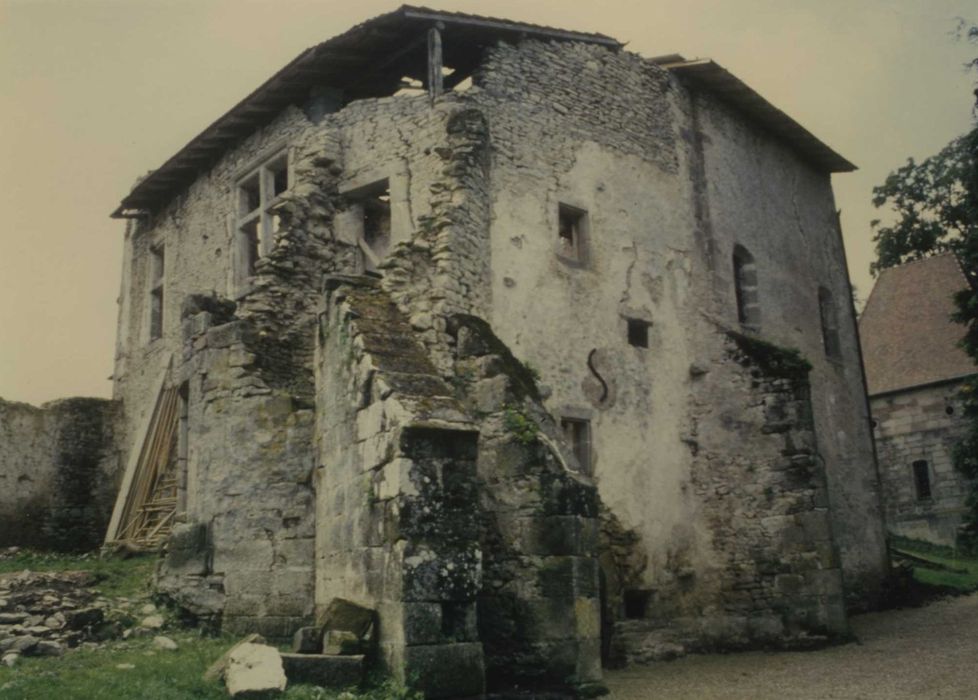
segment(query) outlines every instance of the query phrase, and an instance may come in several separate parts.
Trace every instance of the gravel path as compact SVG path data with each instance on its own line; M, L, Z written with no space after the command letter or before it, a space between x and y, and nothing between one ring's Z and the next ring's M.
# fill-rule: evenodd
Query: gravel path
M922 608L867 614L852 618L852 628L860 642L811 652L755 652L720 655L689 656L675 661L605 673L613 700L657 700L722 698L752 700L815 699L882 700L978 699L978 594L933 603Z

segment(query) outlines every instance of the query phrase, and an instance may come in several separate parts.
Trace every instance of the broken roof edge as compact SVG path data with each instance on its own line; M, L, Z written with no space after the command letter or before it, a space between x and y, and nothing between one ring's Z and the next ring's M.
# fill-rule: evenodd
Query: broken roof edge
M732 73L711 59L685 59L681 54L671 54L650 59L654 63L697 86L705 89L753 118L759 123L783 139L792 147L816 165L830 173L856 171L857 167L838 153Z
M171 196L183 185L186 178L180 171L196 170L200 162L208 160L235 139L236 123L258 128L258 122L266 116L267 105L276 103L274 92L283 84L302 81L302 68L327 54L332 47L388 21L400 19L410 22L430 22L452 26L522 34L539 38L599 44L620 51L625 44L603 34L578 32L522 22L511 21L457 12L445 12L421 6L402 5L398 9L371 18L302 52L204 129L161 165L137 183L111 214L110 218L138 218L145 215L149 201L162 196ZM221 138L222 129L233 135ZM219 145L207 146L209 140Z

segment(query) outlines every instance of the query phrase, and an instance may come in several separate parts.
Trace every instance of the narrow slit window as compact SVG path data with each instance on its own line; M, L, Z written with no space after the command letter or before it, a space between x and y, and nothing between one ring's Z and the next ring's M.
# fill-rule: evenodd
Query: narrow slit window
M818 299L824 351L829 358L838 358L841 354L838 330L837 313L832 293L826 288L820 286L818 290Z
M572 418L561 418L561 426L565 439L572 449L573 454L577 463L577 470L581 473L591 475L591 445L590 424L589 420Z
M736 245L733 254L733 266L737 314L738 322L748 330L758 331L760 327L760 313L758 291L758 277L754 258L747 249L740 245Z
M932 496L931 482L928 462L925 460L917 460L912 463L914 483L916 492L917 500L930 500Z
M163 330L165 257L164 246L160 245L151 249L150 272L151 283L150 288L150 316L149 337L151 341L161 338Z
M587 211L561 203L558 208L557 252L560 257L573 262L582 263L586 261L588 230L588 218Z
M632 347L649 348L649 328L651 325L649 322L637 319L627 319L627 334L628 342Z

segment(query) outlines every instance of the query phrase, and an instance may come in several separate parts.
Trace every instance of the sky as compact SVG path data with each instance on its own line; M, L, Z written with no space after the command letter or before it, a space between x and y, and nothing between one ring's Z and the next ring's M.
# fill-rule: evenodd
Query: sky
M0 0L0 208L7 223L0 228L0 398L37 404L64 396L110 396L124 224L108 217L139 175L161 164L200 131L304 49L397 6L397 2L305 0ZM427 0L419 4L609 35L627 43L627 49L649 57L671 53L713 58L860 168L857 172L832 176L854 283L864 300L873 285L867 269L872 258L870 221L880 215L871 205L871 189L908 158L923 159L971 127L974 76L962 67L978 48L953 38L956 16L978 23L976 0L558 0Z

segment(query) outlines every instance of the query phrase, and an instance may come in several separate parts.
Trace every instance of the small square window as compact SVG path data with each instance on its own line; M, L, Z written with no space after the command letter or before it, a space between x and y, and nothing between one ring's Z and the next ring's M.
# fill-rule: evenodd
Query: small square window
M627 319L627 334L628 342L631 346L645 348L649 348L649 331L650 323L639 319Z
M630 590L626 589L623 594L623 601L624 615L625 619L645 619L649 602L652 596L652 590Z
M577 470L584 474L591 475L591 447L590 424L588 420L572 418L561 418L561 426L565 439L571 447L577 463Z
M588 222L587 211L561 203L558 207L558 221L557 254L564 259L579 263L585 263L588 228Z

